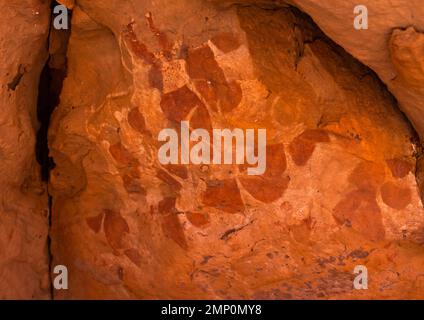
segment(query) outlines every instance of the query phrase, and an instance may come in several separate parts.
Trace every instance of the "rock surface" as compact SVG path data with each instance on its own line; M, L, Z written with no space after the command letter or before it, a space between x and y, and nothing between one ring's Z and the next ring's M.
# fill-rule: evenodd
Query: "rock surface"
M47 243L48 229L48 200L46 184L41 181L39 166L36 161L35 150L35 137L38 129L37 114L37 102L38 82L42 68L47 58L47 38L49 26L49 2L38 0L11 0L2 5L2 17L0 21L0 73L1 77L0 98L1 111L0 116L0 200L0 299L44 299L50 297L50 290Z
M399 101L402 110L407 115L422 139L424 138L424 28L424 7L421 0L393 0L389 2L384 0L366 0L359 2L355 0L262 0L258 1L254 0L239 1L235 0L209 0L219 5L228 6L236 4L258 4L267 8L276 8L294 5L311 16L318 25L330 38L341 46L356 58L376 72ZM368 13L368 30L356 30L353 23L355 18L354 8L359 5L366 6Z
M372 0L357 1L353 0L328 0L324 1L316 0L293 0L294 4L310 15L323 31L333 40L339 44L355 57L375 71L385 83L398 100L402 109L416 128L422 139L424 139L424 6L422 0L394 0L390 1ZM369 30L356 30L353 26L354 15L353 8L359 4L367 6L369 18Z
M65 81L59 106L54 113L49 134L50 150L57 167L51 172L53 265L62 264L69 268L69 290L55 292L55 298L133 298L253 298L276 299L316 298L424 298L424 213L414 173L417 166L414 132L397 108L394 100L374 74L353 59L323 35L309 19L295 9L265 10L258 6L219 6L207 1L122 1L79 0L74 8L68 54L68 76ZM158 134L161 129L178 127L180 120L190 120L191 128L267 128L267 172L261 176L247 176L243 165L161 165L157 160ZM413 70L421 59L404 59L416 53L416 32L409 30L394 32L390 44L397 70ZM352 290L355 265L367 265L370 276L369 290ZM411 83L420 73L405 72L399 79ZM314 15L304 4L304 9Z

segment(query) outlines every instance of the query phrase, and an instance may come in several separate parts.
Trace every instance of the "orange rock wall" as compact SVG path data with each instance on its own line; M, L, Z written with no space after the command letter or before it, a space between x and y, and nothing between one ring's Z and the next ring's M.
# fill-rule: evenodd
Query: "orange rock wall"
M64 264L70 269L69 291L55 291L55 298L136 298L261 298L284 299L315 298L424 298L424 283L419 276L424 266L423 209L414 173L417 167L414 131L397 108L395 101L375 75L334 44L305 16L295 9L286 8L267 10L258 6L219 6L207 1L113 1L79 0L73 12L72 31L68 51L68 76L65 81L60 104L53 114L49 137L50 150L57 167L51 172L50 188L53 200L52 235L53 264ZM181 120L190 120L191 128L267 128L267 172L261 176L248 176L243 165L161 165L157 158L159 131L164 128L178 128ZM362 291L352 290L353 270L357 264L365 264L372 275L370 289Z
M41 181L39 166L36 161L35 149L36 145L36 135L39 125L37 119L37 102L38 82L42 68L47 58L47 39L49 27L49 1L34 0L16 1L2 1L2 19L0 19L0 72L1 76L0 99L1 112L0 117L0 266L0 299L44 299L50 297L50 290L47 243L49 210L46 183Z
M424 236L424 159L419 137L424 137L423 7L420 0L362 1L369 9L369 30L356 31L353 27L354 0L174 0L77 0L58 0L72 11L71 36L68 31L50 29L51 0L3 1L0 34L1 113L0 118L0 299L424 299ZM261 175L248 175L249 164L162 165L158 158L158 135L165 127L179 130L181 121L189 121L191 130L202 128L209 134L214 129L266 129L266 172ZM69 271L68 290L52 290L49 272L55 265L65 265ZM369 290L353 290L354 268L359 265L368 267ZM47 172L49 159L39 150L48 143L54 164L47 183L41 176ZM58 104L48 124L49 109Z

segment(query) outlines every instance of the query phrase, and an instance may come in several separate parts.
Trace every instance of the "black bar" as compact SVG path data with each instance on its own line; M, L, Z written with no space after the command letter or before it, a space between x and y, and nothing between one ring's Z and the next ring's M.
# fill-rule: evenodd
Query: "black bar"
M177 320L182 319L223 319L228 320L235 319L270 319L274 320L283 319L293 320L302 319L306 316L314 319L318 317L344 319L365 319L371 316L377 319L387 316L405 319L414 317L421 318L424 307L423 301L255 301L251 300L217 301L188 301L184 300L172 301L157 300L129 301L101 301L1 301L0 306L3 315L10 314L19 319L19 315L29 315L35 319L44 319L51 316L57 320L65 316L69 319L100 319L104 317L108 319L130 319L134 320L143 319Z

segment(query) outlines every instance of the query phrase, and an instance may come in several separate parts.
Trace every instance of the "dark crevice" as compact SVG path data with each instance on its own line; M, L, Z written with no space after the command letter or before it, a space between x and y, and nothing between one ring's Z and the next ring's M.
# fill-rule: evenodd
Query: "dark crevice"
M420 138L418 134L416 134L412 142L415 146L414 155L416 159L416 163L415 174L418 187L422 201L422 202L424 206L424 145L422 141L420 141Z
M220 238L221 240L225 240L225 241L231 236L235 233L236 233L242 230L253 223L255 221L253 220L246 224L239 227L230 229L225 232L224 233Z
M49 176L50 170L54 168L54 160L49 156L48 132L51 116L55 108L60 102L60 94L62 90L63 82L67 75L67 65L66 58L67 46L70 34L70 24L69 29L55 30L53 26L53 18L54 20L53 10L55 6L60 5L56 1L52 1L51 8L51 24L48 37L47 44L49 55L40 76L38 89L37 116L40 125L37 133L36 146L36 157L41 169L41 176L43 181L47 182L48 201L49 211L49 228L51 227L52 213L52 198L49 192L48 187ZM52 275L52 269L51 238L49 233L48 240L49 274ZM51 284L50 289L51 298L54 299L53 288ZM69 11L69 22L71 18L71 11Z
M37 144L36 148L37 160L41 167L41 175L43 181L48 181L49 172L54 166L53 160L49 155L48 143L47 138L51 115L54 109L58 104L61 87L61 83L64 79L66 70L59 70L50 68L49 64L50 58L49 58L41 73L38 94L38 100L37 115L40 126L37 136Z
M16 74L14 78L11 82L7 84L9 90L15 91L21 80L26 70L25 69L21 63L18 68L17 74Z

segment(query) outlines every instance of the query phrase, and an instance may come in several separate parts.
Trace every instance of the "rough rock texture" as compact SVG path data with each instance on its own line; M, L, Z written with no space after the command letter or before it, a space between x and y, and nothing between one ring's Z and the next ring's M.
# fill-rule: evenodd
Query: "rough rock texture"
M294 5L311 16L321 29L333 40L366 65L373 69L386 84L399 101L401 107L415 127L423 140L424 136L424 14L424 6L421 0L366 0L362 1L350 0L245 0L208 0L214 3L225 6L237 4L258 4L266 8L272 8L285 7L289 4ZM358 5L365 5L368 9L369 28L365 30L356 30L353 25L355 16L354 9Z
M375 76L329 40L299 11L291 9L266 10L256 6L217 7L210 2L197 0L157 1L79 0L74 8L68 54L68 76L65 81L60 103L53 116L49 135L50 147L56 166L51 173L53 263L69 267L69 291L55 291L55 298L256 298L279 299L314 298L424 298L424 214L414 174L416 167L414 132L396 106L395 101ZM267 172L261 176L246 176L246 166L226 165L159 165L157 136L160 129L177 127L180 120L190 120L191 128L267 128ZM370 276L369 290L352 290L353 268L360 264L367 265ZM393 33L392 48L411 40L415 33ZM411 63L398 54L398 65Z
M225 6L240 4L248 5L257 4L265 8L287 7L289 3L296 6L311 16L325 34L355 57L375 71L399 101L401 109L408 117L423 140L424 138L424 7L422 0L367 0L361 1L349 0L214 0L208 0L214 3ZM355 16L354 9L358 5L364 5L368 8L369 30L356 30L353 25Z
M40 171L35 154L35 138L38 127L37 116L37 104L38 80L47 56L47 40L49 20L49 1L33 0L1 0L2 16L0 20L0 73L1 77L0 100L1 111L0 116L0 249L0 299L12 299L49 298L50 292L48 269L47 239L48 231L48 209L46 184L41 182Z
M293 0L294 4L309 14L325 33L359 60L374 70L387 85L389 89L399 101L401 107L413 124L423 140L424 138L424 6L422 0L364 0L359 2L355 0ZM353 23L354 16L353 8L359 4L366 5L369 11L369 30L354 30Z

